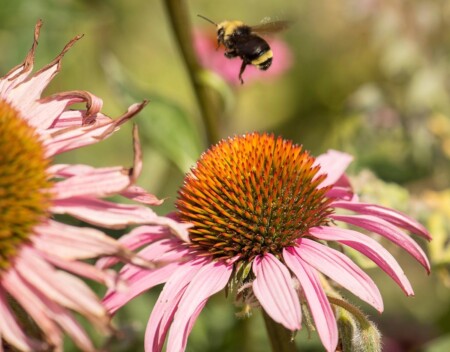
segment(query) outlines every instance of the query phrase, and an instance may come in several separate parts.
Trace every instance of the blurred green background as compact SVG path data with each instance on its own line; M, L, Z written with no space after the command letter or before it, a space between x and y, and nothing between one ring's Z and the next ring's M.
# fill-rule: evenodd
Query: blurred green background
M416 262L385 242L386 247L398 257L415 290L416 296L408 299L385 274L375 268L366 267L379 286L385 301L385 312L381 315L355 299L377 324L384 336L384 351L422 351L437 352L450 350L450 280L448 274L450 259L449 241L450 225L450 2L446 0L379 0L305 1L232 0L220 1L192 0L188 3L193 26L214 31L195 15L199 13L216 20L240 19L250 24L257 24L263 19L295 19L294 25L280 36L291 49L294 59L291 69L285 74L269 80L262 79L229 89L227 114L220 120L221 137L252 131L270 131L303 145L315 155L332 148L348 152L356 156L349 173L363 200L379 203L406 212L426 225L435 239L427 248L433 267L432 275L428 277ZM161 214L171 211L184 174L206 147L204 133L192 88L169 24L163 1L126 0L2 0L0 8L0 71L2 75L22 61L32 42L33 28L39 17L44 21L36 57L36 68L40 68L54 58L71 38L83 32L85 36L65 57L62 70L44 94L68 90L88 90L104 100L103 112L112 117L119 116L131 103L148 99L152 101L134 121L139 125L144 151L144 170L138 183L165 201L156 211ZM221 294L211 300L201 315L189 339L187 351L268 351L269 347L260 315L257 311L249 320L239 320L234 317L235 309ZM97 166L132 165L131 123L108 140L96 145L58 157L57 162L85 163ZM124 332L125 339L111 341L105 349L113 351L142 351L143 333L157 290L130 303L117 316L116 323ZM296 339L300 351L322 351L315 335L302 331ZM105 342L92 332L100 345ZM77 350L68 342L67 351Z

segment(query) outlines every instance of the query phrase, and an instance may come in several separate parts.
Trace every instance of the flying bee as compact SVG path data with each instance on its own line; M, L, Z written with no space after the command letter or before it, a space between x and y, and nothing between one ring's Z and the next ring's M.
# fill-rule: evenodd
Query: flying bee
M213 24L217 27L217 35L218 47L222 44L225 48L224 55L228 58L238 57L242 59L239 75L239 79L242 85L244 82L242 76L247 65L252 65L261 70L266 70L271 66L273 58L273 53L268 43L257 34L264 34L277 32L286 28L290 25L291 21L278 21L265 23L254 26L249 26L240 21L235 20L216 23L200 14L198 16Z

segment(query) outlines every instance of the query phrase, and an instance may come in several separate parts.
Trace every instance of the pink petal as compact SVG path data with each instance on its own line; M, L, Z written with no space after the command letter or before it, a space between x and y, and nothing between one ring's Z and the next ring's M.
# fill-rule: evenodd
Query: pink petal
M140 174L141 174L143 165L142 158L142 150L139 137L138 126L134 123L132 132L133 138L133 151L134 155L133 162L133 167L130 171L130 177L132 181L133 185L135 183Z
M51 107L55 110L59 106L57 111L54 111L54 114L57 118L53 120L50 128L60 128L73 126L78 127L91 123L95 120L95 116L100 113L104 102L98 97L89 92L78 90L74 91L60 92L51 96L43 98L40 101L42 105L47 105L47 110ZM81 103L86 105L86 110L63 110L67 109L70 105ZM65 104L64 109L60 108Z
M22 351L29 352L40 350L44 350L44 345L28 338L24 333L21 328L18 324L15 318L15 313L12 312L2 291L0 289L0 340L6 340L8 343ZM1 344L0 342L0 352L1 350Z
M83 36L77 36L68 43L57 57L49 64L37 72L27 80L17 85L10 90L8 94L8 100L22 113L24 118L33 126L37 127L38 130L42 130L49 127L57 116L52 114L56 111L61 111L57 107L56 110L50 111L46 118L42 118L46 116L43 110L42 104L38 101L43 91L58 72L60 71L61 61L64 55L71 47L71 46ZM53 104L52 108L56 106Z
M388 239L408 252L412 256L425 268L428 273L430 273L430 264L426 255L420 246L409 236L395 226L383 219L370 215L343 215L333 214L329 216L338 221L342 221L374 232Z
M305 262L297 255L298 251L293 248L283 250L283 257L287 265L297 277L303 290L315 323L316 328L321 340L327 351L335 351L338 343L338 331L335 317L333 311L326 295L321 285L320 280L316 272Z
M131 232L120 237L118 241L122 246L132 251L145 245L150 243L155 242L168 237L168 229L163 226L139 226L131 231ZM97 268L107 268L119 262L119 258L115 257L101 257L96 263Z
M160 263L163 265L156 265L154 269L170 263L182 263L191 258L190 257L189 248L186 247L179 242L171 239L165 239L153 243L145 247L145 248L138 252L138 256L148 261L156 264ZM126 265L121 271L121 276L127 280L131 279L133 277L134 273L142 271L142 268L138 267L135 265Z
M319 239L329 241L336 241L355 249L363 254L372 260L396 282L402 289L406 295L413 295L414 293L410 283L400 266L393 256L383 247L376 241L370 237L353 230L344 229L335 227L316 227L310 229L309 233L313 236Z
M103 301L104 305L110 314L114 314L115 312L134 298L158 285L167 281L180 267L179 263L171 263L173 264L168 264L163 267L152 270L143 270L141 267L137 275L135 272L133 277L127 281L127 288L124 290L117 290L108 292Z
M253 263L253 271L256 278L253 282L253 290L255 295L264 309L274 321L281 324L290 330L295 331L301 329L301 313L299 299L297 294L294 288L292 279L288 270L276 257L271 254L256 257Z
M87 196L104 197L110 196L118 193L126 189L131 183L130 177L127 170L121 167L111 167L107 168L98 168L86 173L71 177L65 180L55 183L53 188L54 194L54 199L63 199L73 197Z
M162 239L169 238L169 231L167 227L158 225L146 226L141 226L134 228L131 232L120 237L118 241L125 247L134 250L143 246L144 245L155 242Z
M348 201L352 200L356 201L357 197L353 192L354 191L350 188L346 187L337 187L335 186L327 192L326 195L328 198L332 198L348 200Z
M24 308L36 322L50 340L50 342L56 346L56 350L60 349L62 345L62 335L60 329L53 322L57 322L83 351L95 351L89 338L81 327L73 317L70 312L47 296L47 292L43 291L27 282L28 281L13 270L9 270L7 274L3 277L3 283L11 294ZM63 280L62 285L66 285ZM59 283L60 279L55 282Z
M23 62L12 69L3 77L0 80L0 98L8 101L7 97L11 88L19 84L25 80L33 69L35 52L38 42L40 31L42 25L42 21L38 20L35 27L34 34L34 38L32 46Z
M45 253L69 260L84 259L94 258L100 255L117 255L126 248L121 247L115 240L98 230L87 227L77 227L53 221L48 221L48 223L35 227L34 231L39 236L33 236L32 240L34 247Z
M168 279L153 309L147 325L145 336L145 352L153 352L162 351L165 339L176 310L183 295L186 290L189 283L204 264L204 262L196 261L198 262L187 262L176 270Z
M57 305L53 305L50 300L47 304L48 308L51 312L52 316L64 330L80 349L82 351L96 351L89 337L86 333L82 327L72 315L68 311Z
M64 129L70 127L80 127L84 124L82 123L87 119L86 115L87 111L85 110L66 110L61 113L55 121L53 121L51 128L56 129Z
M40 255L47 261L57 267L64 270L74 274L103 284L112 289L116 287L118 283L118 278L116 272L112 270L108 270L100 269L90 264L84 262L71 260L66 260L62 258L57 255L53 255L46 253L41 252Z
M346 169L353 159L353 157L349 154L341 152L334 150L329 150L328 152L317 157L314 166L320 165L320 170L319 174L327 174L327 178L321 183L321 188L335 183L343 176Z
M2 274L2 285L11 295L24 309L37 324L46 336L50 343L55 346L61 346L62 342L62 333L60 329L49 315L49 311L40 297L36 296L34 290L31 290L13 269L9 269L6 273Z
M364 203L360 203L341 201L334 201L331 206L338 208L341 208L353 211L361 214L372 215L376 217L381 218L399 227L407 230L413 233L421 236L427 239L427 240L431 240L431 236L424 226L402 213L388 208L372 204Z
M90 109L89 114L95 114L100 111L102 104L101 99L92 95L91 93L80 91L76 92L66 92L58 93L52 96L36 100L28 110L27 117L32 124L39 130L44 130L59 125L58 120L65 110L71 105L78 103L86 103L91 104L92 100L99 101L96 105L96 109ZM79 122L74 126L81 127L83 120L80 122L76 120L72 122ZM85 115L82 119L88 119ZM67 119L65 119L66 125L67 128Z
M134 265L126 265L120 270L120 277L129 282L133 282L137 280L137 275L142 276L142 273L152 273L157 274L157 269L161 269L172 263L181 265L189 259L189 249L184 246L180 246L180 242L169 239L166 239L154 242L147 246L137 254L139 257L150 262L157 263L163 263L163 265L156 265L151 271L145 270L138 266ZM162 281L161 283L166 281Z
M129 107L127 112L117 119L113 120L101 114L96 114L94 124L81 127L61 129L54 132L50 131L45 142L46 148L46 156L49 157L66 151L79 148L88 145L96 143L107 138L123 124L129 120L142 110L147 103L146 101L139 104L134 104Z
M174 351L172 352L184 351L187 341L188 336L192 328L194 321L194 317L198 316L200 308L204 306L208 298L224 288L228 282L233 270L233 265L227 265L222 262L218 262L213 261L202 266L190 282L179 304L173 320L168 339L167 352Z
M91 166L82 164L53 164L48 167L47 171L52 177L63 178L68 178L73 176L82 175L91 172L95 170L95 168Z
M383 312L383 303L381 295L376 285L371 278L352 261L347 256L340 252L310 239L304 238L298 241L298 247L293 247L291 251L307 263L344 287L363 300L370 304L379 311Z
M149 193L144 189L143 188L136 185L132 185L125 190L121 192L121 195L134 201L149 205L160 205L165 201L159 199L155 196L154 195Z
M114 228L122 228L134 224L141 224L150 223L157 220L157 216L153 211L148 208L141 206L114 203L93 198L77 198L79 197L66 200L56 200L51 208L51 212L58 214L68 214L87 222L101 227Z
M105 311L96 297L86 284L70 275L63 272L57 271L31 249L26 246L22 248L21 255L23 259L17 262L15 267L17 271L30 285L35 287L37 290L45 292L46 297L60 305L70 308L79 312L83 312L87 315L96 315L100 316L105 315Z

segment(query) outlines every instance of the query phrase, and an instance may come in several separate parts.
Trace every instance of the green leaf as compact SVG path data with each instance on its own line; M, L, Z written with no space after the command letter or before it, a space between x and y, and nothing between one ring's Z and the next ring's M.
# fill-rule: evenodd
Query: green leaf
M143 111L141 111L137 119L138 123L140 127L139 131L143 141L148 142L158 151L171 161L184 173L192 167L203 150L201 143L202 139L197 131L197 126L192 122L191 117L186 111L169 99L155 95L150 92L145 92L141 89L137 87L129 77L125 69L114 55L110 55L104 59L103 64L106 72L109 72L110 83L116 90L119 94L120 98L124 100L125 104L129 104L148 99L150 102Z
M149 104L140 114L138 121L140 128L140 133L144 142L148 142L157 150L169 159L184 173L192 167L202 151L201 139L189 117L186 112L172 102L159 98L152 98Z

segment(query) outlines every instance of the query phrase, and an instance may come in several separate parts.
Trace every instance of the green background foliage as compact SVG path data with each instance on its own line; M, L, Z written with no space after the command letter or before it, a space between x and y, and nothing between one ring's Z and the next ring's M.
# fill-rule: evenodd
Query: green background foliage
M355 299L377 324L384 336L385 351L422 351L437 352L450 350L450 292L448 239L450 228L450 113L449 95L450 61L450 2L443 0L384 0L301 1L237 0L217 1L193 0L188 2L192 24L206 31L215 31L195 15L199 13L216 20L240 19L250 24L258 24L261 20L294 19L293 27L279 35L291 48L294 58L292 69L280 77L255 81L220 92L227 103L226 113L219 120L221 138L251 131L269 131L302 144L315 155L332 148L350 152L356 158L350 170L355 187L365 200L382 204L405 212L426 224L435 239L427 248L433 267L432 275L428 278L417 263L389 244L383 243L397 257L411 281L416 293L415 298L407 298L385 274L360 258L355 259L369 271L379 286L385 301L385 312L381 315ZM65 57L62 70L44 94L77 89L88 90L105 100L103 112L110 116L119 116L131 103L149 99L150 103L135 120L139 127L144 150L144 169L138 183L165 201L156 211L161 214L171 211L184 174L207 146L194 94L161 1L120 0L3 0L0 9L0 71L2 75L22 61L31 44L34 25L40 17L44 22L36 58L36 68L40 68L56 56L70 38L83 32L85 36ZM187 351L268 351L269 347L260 315L257 311L249 320L235 319L236 308L221 294L211 300L201 315L189 339ZM85 163L97 166L132 165L131 123L108 140L93 146L58 157L57 162ZM155 290L138 298L117 314L116 325L123 331L124 339L108 341L106 349L113 351L142 351L143 332L157 294ZM322 351L315 334L302 331L296 339L302 351ZM67 351L77 350L68 343Z

